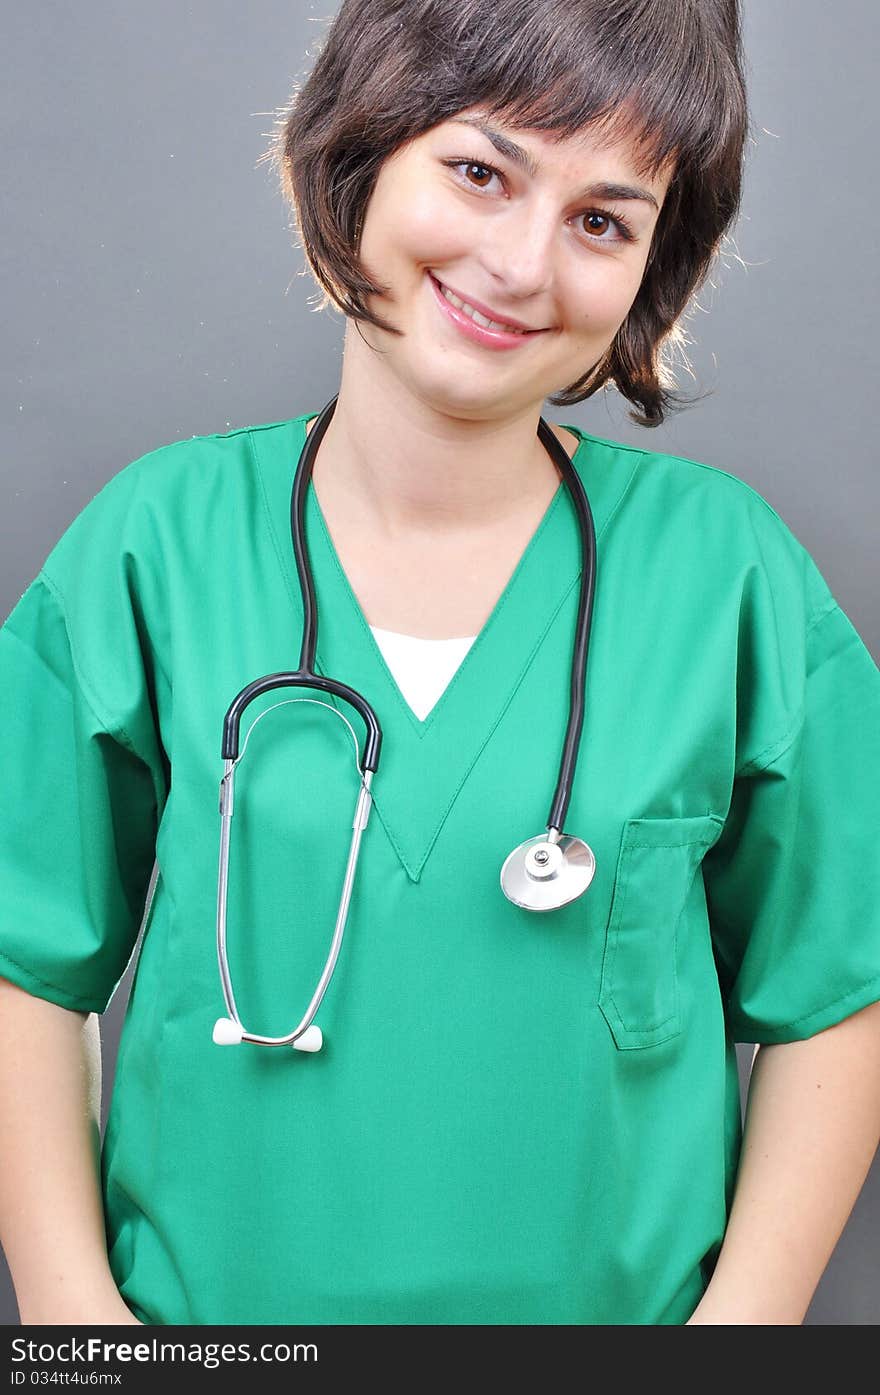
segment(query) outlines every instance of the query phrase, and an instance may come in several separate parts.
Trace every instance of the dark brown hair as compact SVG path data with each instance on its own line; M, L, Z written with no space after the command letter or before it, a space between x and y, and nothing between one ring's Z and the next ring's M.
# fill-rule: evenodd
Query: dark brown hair
M671 160L674 173L656 226L645 272L635 300L606 355L550 401L565 406L584 400L609 383L640 410L628 414L638 425L658 426L668 410L689 404L674 388L669 352L687 342L682 320L691 297L704 281L740 206L748 117L743 65L739 0L343 0L308 77L277 116L271 145L262 158L272 162L295 218L310 270L328 297L352 318L400 333L366 307L363 298L388 289L368 279L359 256L359 227L381 166L397 148L460 111L477 105L512 128L574 136L590 127L596 135L630 140L641 176L656 175Z

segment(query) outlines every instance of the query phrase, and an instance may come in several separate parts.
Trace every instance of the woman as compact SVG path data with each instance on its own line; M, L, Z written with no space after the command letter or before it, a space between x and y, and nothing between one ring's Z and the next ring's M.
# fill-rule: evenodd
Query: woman
M334 410L162 446L120 472L70 527L2 629L2 677L13 719L7 807L25 812L4 826L1 958L11 1013L102 1013L132 953L154 854L160 871L128 1008L98 1184L86 1194L108 1237L91 1229L61 1281L85 1277L77 1320L169 1323L799 1323L867 1170L878 1133L876 1089L851 1066L880 1064L880 883L874 849L880 781L880 673L811 558L761 496L723 471L553 424L554 445L537 434L543 400L572 405L612 382L651 427L676 400L664 358L738 208L747 120L735 3L604 3L345 0L309 79L280 119L272 150L317 280L347 315L343 371ZM316 704L276 705L292 695L328 701L350 720L362 760L367 732L356 711L327 689L261 693L242 717L234 820L229 819L228 953L236 1010L215 957L218 779L225 714L253 679L293 669L306 615L291 543L291 485L315 423L321 430L303 517L319 613L315 673L359 691L380 718L383 741L341 955L303 1050L266 1049L240 1037L291 1035L326 964L360 786L350 733ZM510 851L544 830L569 707L583 552L568 462L589 498L597 561L581 744L562 833L585 840L576 895L538 915L499 884ZM2 1228L24 1320L61 1320L63 1281L49 1293L31 1261L38 1216L6 1198ZM742 1151L735 1042L760 1042ZM86 1141L71 1127L50 1154L88 1174ZM409 658L441 645L432 690L416 692ZM62 1236L81 1226L83 1194L67 1202Z

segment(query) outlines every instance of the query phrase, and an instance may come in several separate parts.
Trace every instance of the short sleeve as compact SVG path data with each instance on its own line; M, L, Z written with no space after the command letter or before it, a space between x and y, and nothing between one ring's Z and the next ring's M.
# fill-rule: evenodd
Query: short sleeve
M767 626L763 638L746 637L748 676L742 680L739 703L758 711L768 687L784 691L791 721L781 738L738 766L724 830L704 860L703 869L714 952L730 1031L737 1042L772 1043L809 1038L880 998L880 672L863 641L808 559L804 573L811 591L802 606L786 601L766 613L786 616L786 625ZM777 589L791 584L783 573L774 578Z
M170 776L156 729L155 697L139 639L140 618L132 601L130 558L123 557L120 519L114 519L111 493L99 505L93 501L47 560L55 571L41 570L0 629L0 682L5 712L0 819L0 974L34 995L78 1011L104 1012L136 944L155 855L156 834Z

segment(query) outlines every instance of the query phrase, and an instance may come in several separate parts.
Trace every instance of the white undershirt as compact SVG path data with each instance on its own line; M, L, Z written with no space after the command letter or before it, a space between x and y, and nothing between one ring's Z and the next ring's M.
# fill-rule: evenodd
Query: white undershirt
M445 639L429 639L402 634L370 625L371 630L397 685L408 704L420 720L424 720L445 690L477 636Z

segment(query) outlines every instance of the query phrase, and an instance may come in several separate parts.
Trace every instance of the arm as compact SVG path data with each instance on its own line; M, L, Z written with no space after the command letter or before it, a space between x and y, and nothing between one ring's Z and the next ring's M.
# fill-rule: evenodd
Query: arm
M880 1138L880 1001L806 1040L757 1047L748 1092L744 1137L732 1209L715 1272L689 1324L800 1324L867 1175Z
M3 1145L0 1172L0 1236L14 1284L22 1323L138 1323L121 1298L111 1275L107 1255L99 1177L101 1074L99 1023L95 1015L72 1011L29 994L8 980L0 979L0 1136Z

